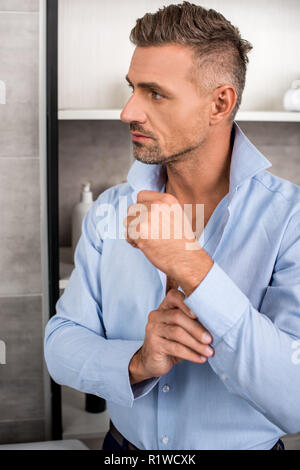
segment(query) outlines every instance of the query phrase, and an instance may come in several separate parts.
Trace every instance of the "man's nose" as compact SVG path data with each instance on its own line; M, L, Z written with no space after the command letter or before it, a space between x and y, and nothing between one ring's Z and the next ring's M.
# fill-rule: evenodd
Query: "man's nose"
M146 122L146 115L141 106L141 104L139 100L138 100L136 96L132 95L124 107L120 115L120 119L124 122L125 122L129 123L134 121L142 123Z

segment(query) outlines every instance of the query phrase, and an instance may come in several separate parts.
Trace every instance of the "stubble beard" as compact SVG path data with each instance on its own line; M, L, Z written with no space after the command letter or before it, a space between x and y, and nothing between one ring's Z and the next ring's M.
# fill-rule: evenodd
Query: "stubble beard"
M170 155L169 156L163 155L160 148L157 144L149 148L146 147L143 143L139 142L133 142L133 155L135 159L143 163L148 164L164 164L178 161L181 157L190 153L199 148L203 144L201 142L194 146L189 147L178 152Z

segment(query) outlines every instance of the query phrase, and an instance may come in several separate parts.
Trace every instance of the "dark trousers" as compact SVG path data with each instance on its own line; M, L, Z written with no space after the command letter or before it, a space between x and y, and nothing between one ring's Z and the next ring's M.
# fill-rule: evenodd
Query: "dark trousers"
M128 450L127 444L127 440L125 439L123 440L123 444L121 447L120 445L112 435L110 431L108 431L106 435L102 446L102 450L108 450L106 451L117 450Z

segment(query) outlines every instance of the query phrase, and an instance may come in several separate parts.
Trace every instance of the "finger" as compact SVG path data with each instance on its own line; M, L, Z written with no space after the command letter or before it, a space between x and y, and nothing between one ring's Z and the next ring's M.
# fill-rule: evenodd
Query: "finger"
M162 199L164 193L156 192L158 191L146 190L142 190L137 193L137 203L141 203L142 202L147 201L151 202L155 200L157 201Z
M164 310L163 313L163 322L169 324L174 324L179 326L183 328L190 334L198 341L205 344L210 344L213 340L212 336L204 326L200 322L196 322L183 313L180 308L172 308L174 309Z
M175 325L170 325L164 324L160 331L160 336L165 339L179 343L186 346L193 351L206 357L210 357L213 356L214 352L213 348L196 340L195 338L184 329L179 326Z
M197 317L189 308L184 302L184 300L186 297L183 292L182 292L177 289L170 289L165 297L159 307L159 309L170 309L176 307L181 309L181 310L192 318L196 319Z
M127 242L132 246L136 248L138 248L138 246L136 242L131 238L130 237L128 233L128 232L127 228L124 232L124 236Z
M137 193L137 202L140 203L148 202L151 203L155 202L156 203L164 203L171 204L178 201L176 197L168 193L164 193L148 190L142 190Z
M138 245L133 241L129 239L127 239L127 241L132 247L137 248L138 248Z
M176 357L172 357L172 359L174 363L175 364L176 364L183 361L183 359Z
M186 346L174 341L168 340L163 340L162 345L164 352L174 358L178 361L178 359L192 361L190 362L202 363L206 362L207 358L201 354L197 353Z
M146 201L142 201L144 202L138 202L129 206L127 211L128 215L134 218L143 214L147 214L149 211L151 207L151 203Z
M128 207L127 212L128 215L123 219L123 225L124 227L128 227L132 221L136 219L137 217L141 218L141 216L148 213L150 209L150 204L144 203L141 203L137 204L133 204Z
M124 234L126 239L129 243L133 242L133 246L137 246L137 242L140 238L140 221L135 217L131 216L127 216L123 221L123 224L125 228L125 230Z
M129 228L128 227L132 221L136 219L136 216L126 216L128 217L124 218L123 223L123 225L125 228Z

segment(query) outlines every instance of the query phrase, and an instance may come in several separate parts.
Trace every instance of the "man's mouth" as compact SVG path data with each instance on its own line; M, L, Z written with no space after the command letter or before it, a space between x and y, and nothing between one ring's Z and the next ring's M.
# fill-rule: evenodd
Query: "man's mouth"
M150 137L139 133L133 132L131 132L133 142L134 141L143 141L153 139Z

